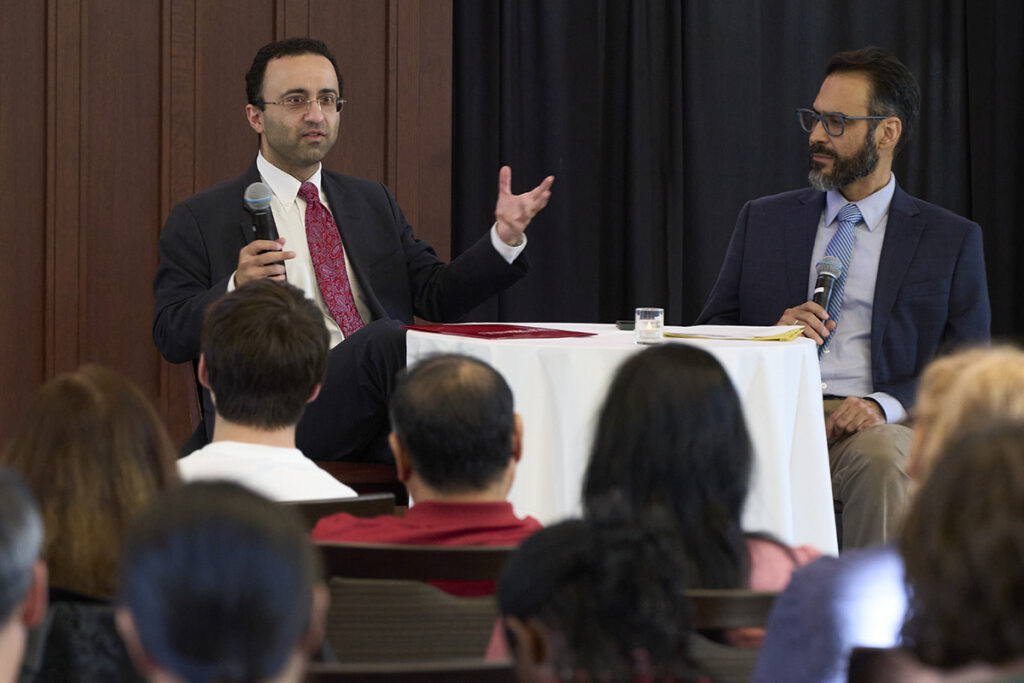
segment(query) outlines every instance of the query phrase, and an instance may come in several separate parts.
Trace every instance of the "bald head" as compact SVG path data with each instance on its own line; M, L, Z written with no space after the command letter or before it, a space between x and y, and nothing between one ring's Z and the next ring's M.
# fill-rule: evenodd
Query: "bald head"
M465 356L441 355L428 358L405 371L391 400L390 410L392 429L422 480L438 492L462 493L486 489L501 478L513 457L513 436L515 429L512 393L504 378L486 363Z

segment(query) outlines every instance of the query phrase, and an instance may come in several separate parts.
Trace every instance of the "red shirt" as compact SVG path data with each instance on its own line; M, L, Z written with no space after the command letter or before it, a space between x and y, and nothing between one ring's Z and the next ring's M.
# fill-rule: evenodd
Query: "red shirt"
M358 518L346 513L339 513L320 520L312 531L313 541L360 543L378 543L420 545L517 545L528 536L542 528L541 524L533 517L519 518L515 516L513 506L507 502L492 502L474 503L431 501L413 504L404 517L385 515L372 518ZM454 582L434 582L437 586L452 594L466 597L492 594L495 589L494 581L458 581Z

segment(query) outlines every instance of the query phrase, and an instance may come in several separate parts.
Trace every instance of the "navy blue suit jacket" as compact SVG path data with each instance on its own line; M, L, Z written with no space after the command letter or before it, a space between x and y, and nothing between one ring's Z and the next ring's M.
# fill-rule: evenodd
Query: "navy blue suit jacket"
M523 254L510 265L492 248L489 233L449 264L442 262L428 244L416 238L389 190L378 182L322 171L322 188L334 216L355 276L375 320L388 318L411 325L415 315L440 323L456 320L490 297L514 283L526 273L530 264ZM154 341L168 362L184 362L198 358L203 317L208 305L225 293L230 275L236 270L239 250L254 239L251 215L244 208L242 198L248 184L261 181L255 161L244 175L187 198L172 209L159 239L159 265L154 281L155 308L153 326Z
M908 411L914 402L918 377L927 363L943 348L988 340L990 332L990 311L980 228L977 224L905 193L897 186L891 201L874 294L870 343L873 391L883 391L897 398ZM819 220L825 205L825 193L809 188L752 200L742 208L717 282L697 322L703 324L774 325L785 309L807 301L812 252Z

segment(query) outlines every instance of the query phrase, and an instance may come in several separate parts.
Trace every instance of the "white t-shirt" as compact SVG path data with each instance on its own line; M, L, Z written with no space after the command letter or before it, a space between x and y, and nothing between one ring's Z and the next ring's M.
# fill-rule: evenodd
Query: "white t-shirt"
M215 441L178 461L179 473L184 481L207 480L227 480L243 485L276 502L311 500L358 496L356 492L319 467L296 449L230 441Z

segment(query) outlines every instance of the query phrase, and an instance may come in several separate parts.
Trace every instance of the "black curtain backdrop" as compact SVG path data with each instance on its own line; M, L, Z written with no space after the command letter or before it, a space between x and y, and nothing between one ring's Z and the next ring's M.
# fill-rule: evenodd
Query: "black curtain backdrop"
M1024 122L1024 3L993 0L761 0L455 0L454 62L453 253L466 249L492 221L498 166L513 167L513 192L525 191L551 172L556 176L552 201L528 229L531 274L496 301L473 312L472 320L608 322L630 317L635 306L664 306L669 324L691 324L714 283L739 209L749 198L807 186L806 134L798 127L794 109L812 104L831 53L872 44L893 50L919 78L923 99L920 127L895 164L896 179L910 193L980 222L983 229L995 336L1024 339L1024 314L1016 300L1017 270L1024 247L1013 203L1024 194L1022 127Z

